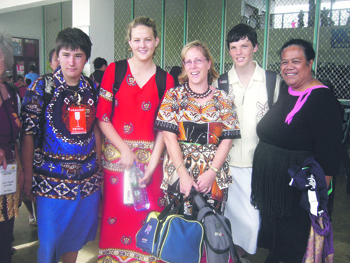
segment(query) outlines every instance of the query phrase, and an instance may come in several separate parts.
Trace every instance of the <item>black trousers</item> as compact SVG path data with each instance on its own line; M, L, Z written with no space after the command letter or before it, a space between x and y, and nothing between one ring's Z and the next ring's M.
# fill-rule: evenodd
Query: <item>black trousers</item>
M0 222L0 262L3 263L10 263L11 261L11 256L12 240L14 228L14 218L11 219L3 222Z

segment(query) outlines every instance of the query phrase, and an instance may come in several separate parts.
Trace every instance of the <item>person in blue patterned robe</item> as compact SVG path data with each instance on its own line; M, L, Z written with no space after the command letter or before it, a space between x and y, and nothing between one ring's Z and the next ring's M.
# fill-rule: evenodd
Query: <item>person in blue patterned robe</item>
M60 60L60 65L54 72L43 76L36 80L27 90L23 101L21 117L23 122L22 150L25 178L25 194L35 196L37 207L37 215L38 233L40 245L38 251L38 262L58 262L61 256L63 262L75 262L79 251L87 242L95 239L98 223L98 205L100 197L100 187L102 180L102 174L99 163L101 150L101 135L95 122L95 117L97 100L95 88L91 80L83 76L82 71L91 54L91 42L88 36L78 28L67 28L59 33L56 40L56 51Z

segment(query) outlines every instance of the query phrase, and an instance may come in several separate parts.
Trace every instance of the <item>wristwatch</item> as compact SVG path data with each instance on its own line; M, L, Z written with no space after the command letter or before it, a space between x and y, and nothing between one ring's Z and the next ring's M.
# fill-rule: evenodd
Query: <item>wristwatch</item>
M209 165L210 170L211 169L216 173L220 172L219 171L219 169L211 165Z

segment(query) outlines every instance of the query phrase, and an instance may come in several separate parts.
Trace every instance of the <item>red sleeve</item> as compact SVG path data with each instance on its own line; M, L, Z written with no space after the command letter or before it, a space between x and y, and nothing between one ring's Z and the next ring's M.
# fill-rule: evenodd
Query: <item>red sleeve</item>
M113 62L106 68L101 84L98 102L97 109L96 118L97 118L101 121L110 122L110 119L112 111L113 86L114 82L115 74L115 63Z

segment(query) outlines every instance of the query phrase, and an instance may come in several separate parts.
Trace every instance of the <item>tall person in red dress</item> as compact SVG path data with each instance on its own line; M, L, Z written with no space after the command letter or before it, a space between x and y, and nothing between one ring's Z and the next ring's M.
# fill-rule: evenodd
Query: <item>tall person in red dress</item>
M98 261L103 262L110 260L107 262L156 262L157 258L149 255L136 247L135 235L140 228L149 211L161 211L165 203L164 194L160 188L163 175L160 160L165 147L162 132L155 132L154 124L160 102L158 91L161 87L156 86L156 66L153 61L155 50L159 43L159 40L154 20L146 17L137 17L128 26L127 38L132 57L127 60L127 68L125 76L115 96L112 89L114 83L116 63L112 63L107 67L102 81L97 111L98 123L105 137L103 160L104 176L103 210L102 214ZM144 169L144 177L140 183L146 183L150 206L149 210L135 211L133 204L124 204L124 169L130 169L135 161ZM171 75L166 73L166 86L165 91L174 86L174 81Z

